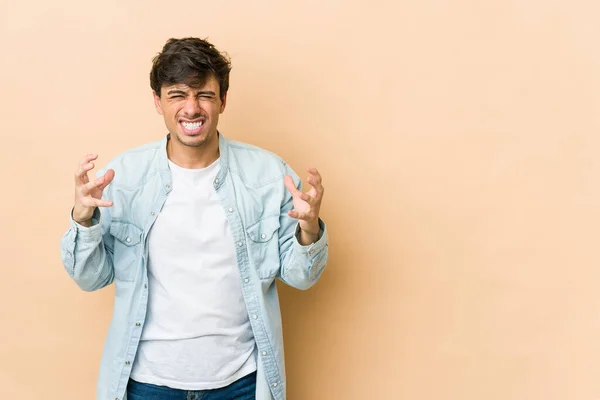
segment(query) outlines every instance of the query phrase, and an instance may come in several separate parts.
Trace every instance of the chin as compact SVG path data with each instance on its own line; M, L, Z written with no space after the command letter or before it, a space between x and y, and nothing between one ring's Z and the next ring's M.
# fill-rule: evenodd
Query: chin
M201 135L193 136L187 135L177 132L176 137L179 142L185 146L192 147L200 147L204 145L209 141L209 137L206 135Z

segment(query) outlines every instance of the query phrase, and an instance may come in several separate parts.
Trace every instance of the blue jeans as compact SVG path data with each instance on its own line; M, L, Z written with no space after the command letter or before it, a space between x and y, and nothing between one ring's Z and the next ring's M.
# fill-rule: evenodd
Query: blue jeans
M213 390L193 391L189 391L169 388L164 386L159 386L138 382L130 379L127 389L127 399L130 400L254 400L256 387L256 371L225 387Z

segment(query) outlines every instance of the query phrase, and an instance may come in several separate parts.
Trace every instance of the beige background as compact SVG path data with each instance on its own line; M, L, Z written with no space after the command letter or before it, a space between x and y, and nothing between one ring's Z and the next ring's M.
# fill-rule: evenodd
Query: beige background
M600 394L600 257L598 246L600 219L600 77L600 5L597 1L477 0L248 2L154 1L0 1L0 168L1 174L0 399L92 399L102 346L112 310L113 287L91 294L81 292L69 279L59 259L59 244L73 199L72 175L82 154L97 151L102 165L120 151L161 137L166 129L153 108L148 79L151 59L169 37L205 36L233 57L229 104L220 126L227 136L259 145L283 155L299 173L312 164L322 170L327 190L322 215L331 229L330 266L318 285L306 293L282 287L290 400L334 399L487 400L599 400Z

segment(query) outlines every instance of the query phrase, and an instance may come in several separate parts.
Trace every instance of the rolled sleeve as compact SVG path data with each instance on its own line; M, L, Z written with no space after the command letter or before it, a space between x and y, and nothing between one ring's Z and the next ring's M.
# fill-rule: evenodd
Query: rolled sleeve
M328 258L328 238L327 227L323 221L319 219L320 232L320 236L317 241L309 245L304 246L300 244L298 240L299 230L299 225L296 229L293 242L289 256L282 268L282 273L281 277L284 282L296 288L303 290L307 289L314 285L323 272L327 264Z
M61 240L61 250L63 262L65 267L71 276L75 274L76 255L77 251L83 249L97 245L102 239L102 230L100 222L101 216L100 210L95 209L92 219L92 226L86 227L80 224L74 220L72 214L73 210L69 213L70 224L68 230Z
M92 217L92 224L90 227L86 227L80 224L73 219L72 214L72 209L70 215L70 231L74 231L74 241L78 240L82 240L88 242L96 242L100 241L102 237L101 220L101 215L100 211L96 208Z
M300 224L297 225L294 237L294 246L295 250L299 254L307 256L312 259L317 258L320 252L324 250L328 243L327 229L324 221L319 218L318 222L320 228L319 237L317 241L309 245L304 245L300 244L299 240L300 234Z

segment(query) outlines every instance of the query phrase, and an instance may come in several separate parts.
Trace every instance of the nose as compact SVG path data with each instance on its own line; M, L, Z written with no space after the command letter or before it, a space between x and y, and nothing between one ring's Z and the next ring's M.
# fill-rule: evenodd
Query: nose
M200 112L200 108L198 99L193 96L189 96L186 101L184 108L185 115L191 118L193 118L197 116Z

